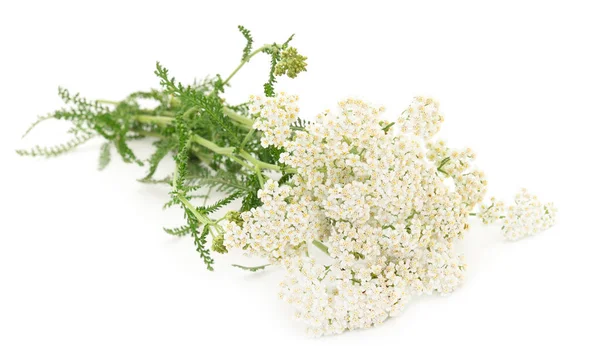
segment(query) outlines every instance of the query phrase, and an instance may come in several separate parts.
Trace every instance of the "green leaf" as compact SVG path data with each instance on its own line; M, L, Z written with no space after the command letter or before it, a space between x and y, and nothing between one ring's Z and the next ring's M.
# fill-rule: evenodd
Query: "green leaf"
M198 234L197 230L193 229L192 234L194 239L194 243L196 247L196 250L200 255L206 265L208 270L212 271L213 269L212 265L214 262L210 255L210 251L206 247L207 242L207 238L209 231L209 226L205 225L201 233L202 234Z
M239 212L243 212L251 210L253 208L261 206L262 202L258 196L258 190L260 190L260 183L256 175L252 175L248 180L247 185L251 191L247 194L244 198Z
M77 147L90 140L95 135L88 133L76 137L70 140L65 143L54 146L44 147L36 146L30 149L24 149L16 150L16 153L21 156L30 156L34 157L38 156L49 157L54 157L65 153L72 150Z
M178 227L174 228L163 228L164 231L169 234L172 235L180 237L188 234L191 233L191 227L188 225Z
M177 147L177 141L176 141L169 138L160 140L154 143L156 149L152 156L148 159L149 167L148 172L144 179L145 180L151 179L156 171L159 164L166 155Z
M265 265L249 267L236 264L232 264L233 267L239 268L243 270L254 272L256 272L260 270L264 270L267 267L271 265L269 264L265 264Z
M263 85L264 89L265 96L270 97L275 96L275 92L274 87L275 83L277 82L275 74L277 64L280 59L279 50L275 49L276 50L269 49L264 51L271 55L271 63L268 81Z
M239 197L241 197L242 193L241 191L237 191L223 199L220 200L213 204L212 205L198 208L198 211L204 214L210 214L215 212L229 204Z
M218 192L222 192L227 194L231 194L237 191L244 191L249 192L250 190L244 182L238 178L237 174L223 170L219 170L212 174L207 171L204 173L194 175L190 175L187 183L191 186L191 190L195 190L203 188L213 188Z
M98 166L98 170L103 170L110 163L111 157L111 152L110 148L111 144L110 142L106 142L104 143L103 143L100 149L100 153Z
M243 61L247 59L248 58L250 54L252 49L253 39L249 30L244 27L240 25L239 24L238 29L246 39L247 43L243 50L243 54L242 59Z

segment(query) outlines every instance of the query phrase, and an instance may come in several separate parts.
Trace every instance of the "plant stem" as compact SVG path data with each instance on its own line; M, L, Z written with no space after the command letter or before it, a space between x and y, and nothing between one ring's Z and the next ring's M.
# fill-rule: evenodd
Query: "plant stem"
M313 245L314 245L323 252L328 255L329 255L328 249L329 248L320 241L318 240L313 240Z
M257 159L247 152L241 148L240 152L240 156L241 156L255 165L261 169L267 169L276 171L280 171L286 173L297 173L297 170L293 168L288 167L286 168L281 168L281 167L277 165L264 162Z
M234 155L235 147L222 147L211 141L197 135L193 135L191 139L194 143L198 144L218 154L224 155L248 168L250 168ZM255 158L243 149L240 152L240 156L245 159L258 169L266 169L278 171L282 171L282 169L277 165L264 162ZM140 122L148 124L167 125L171 124L175 118L163 116L139 115L134 117L134 119ZM251 120L234 112L229 109L226 109L234 113L239 117L251 122ZM286 169L285 172L295 172L295 169Z
M133 118L140 122L150 124L164 125L168 125L172 123L175 119L174 117L166 116L142 115L138 115ZM252 129L253 121L245 116L239 114L232 110L228 108L223 108L223 113L235 122L239 124L243 127L247 129ZM198 109L194 107L187 110L183 115L185 117L189 116L193 112Z
M247 160L253 164L260 169L268 169L272 170L281 171L281 168L277 165L266 163L259 160L255 158L250 154L244 150L240 150L240 156Z
M189 117L193 112L198 110L198 107L192 107L190 108L183 113L183 117L185 118L189 118Z
M396 122L392 122L386 125L386 126L382 128L383 131L387 133L387 132L395 123Z
M106 104L115 105L115 106L119 104L119 102L118 101L102 100L99 100L95 101L101 104Z
M208 154L204 153L197 149L193 147L189 149L195 157L196 156L199 160L208 165L212 161L212 157Z
M168 125L174 121L174 117L162 116L142 115L138 115L133 118L136 120L143 123L149 124Z
M243 150L245 146L250 139L253 135L255 131L255 130L253 127L247 134L244 138L240 146L240 149Z
M204 224L209 225L213 225L215 221L213 221L207 217L199 213L196 209L182 194L178 193L177 197L184 205L195 217L198 221Z
M192 141L218 154L229 156L233 155L235 148L231 147L221 147L214 143L197 135L193 135L192 137Z
M244 266L236 264L232 264L233 267L236 267L241 269L250 271L255 272L259 270L265 269L267 267L271 265L272 264L267 264L263 265L250 267L251 266Z
M264 179L261 172L260 168L257 167L259 166L255 166L254 170L256 174L259 181L260 188L262 189L264 186Z
M249 62L252 57L259 53L264 51L264 50L272 48L272 47L276 45L264 45L251 53L241 61L241 62L227 78L226 78L222 84L224 88L239 70L248 62ZM214 95L215 91L213 91Z
M255 123L251 119L244 116L230 109L231 108L224 107L223 109L223 113L230 118L235 121L246 126L252 127L253 123Z

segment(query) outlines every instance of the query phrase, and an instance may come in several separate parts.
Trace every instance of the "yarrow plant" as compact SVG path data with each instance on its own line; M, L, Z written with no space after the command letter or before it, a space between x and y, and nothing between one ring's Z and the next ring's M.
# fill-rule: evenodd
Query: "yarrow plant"
M311 120L300 119L299 96L274 91L278 76L296 77L307 68L306 58L290 45L292 37L281 43L268 44L254 50L251 33L241 25L239 29L247 41L239 66L225 79L218 75L201 82L185 86L175 81L164 67L157 63L155 74L160 78L161 89L135 92L120 101L88 100L59 88L59 94L67 106L37 120L28 131L41 121L52 118L71 122L73 139L59 146L16 151L23 156L55 156L68 151L97 136L106 139L100 150L99 169L106 167L114 150L124 161L148 166L148 173L140 182L170 184L171 194L166 206L178 206L184 211L185 225L164 230L175 236L191 235L200 256L209 270L213 270L213 253L225 254L236 249L265 260L266 264L253 267L234 265L250 272L279 266L287 272L280 286L279 296L294 307L296 318L306 324L310 334L318 336L371 327L399 314L413 296L436 293L449 294L464 281L466 266L464 257L456 252L453 244L469 230L469 219L478 218L485 224L498 223L507 240L514 240L535 234L552 226L556 219L556 208L524 190L517 194L512 205L492 197L485 202L487 182L484 173L474 166L475 154L471 149L460 150L449 148L444 140L434 139L444 121L437 100L417 96L396 119L388 119L383 109L357 99L346 99L339 102L335 110L326 110ZM222 97L232 78L252 58L262 52L270 57L271 64L263 94L250 96L247 103L231 105ZM152 137L155 151L148 160L140 160L129 147L129 141ZM177 166L171 176L156 179L154 175L160 162L171 154ZM198 198L207 191L212 203L199 205ZM239 209L225 212L225 207L237 202ZM148 99L155 104L150 108L141 104Z

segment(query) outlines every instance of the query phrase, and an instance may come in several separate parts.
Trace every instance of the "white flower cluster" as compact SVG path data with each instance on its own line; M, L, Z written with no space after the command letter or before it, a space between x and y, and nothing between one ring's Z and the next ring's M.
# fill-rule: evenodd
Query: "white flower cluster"
M298 116L299 108L297 104L298 96L294 95L289 95L281 91L277 96L273 97L263 98L259 96L250 96L250 114L257 117L253 125L254 129L262 131L261 144L264 147L273 146L278 147L282 147L291 134L290 125L297 120Z
M299 248L312 243L313 237L320 237L324 232L323 219L318 214L318 210L314 202L308 197L302 194L301 188L286 185L278 186L274 180L268 180L258 194L264 205L240 214L243 221L241 228L235 221L228 221L225 226L224 242L226 249L239 248L246 249L247 253L265 257L274 262L283 257L296 255Z
M490 224L495 222L499 220L503 215L505 210L505 206L504 202L498 200L494 197L490 197L490 204L481 204L479 210L476 215L481 219L484 224Z
M515 240L533 235L551 227L555 223L557 211L553 203L549 203L543 204L536 196L531 194L523 188L516 196L514 200L515 204L508 207L506 215L502 221L503 225L502 229L505 237L509 240Z
M394 134L380 117L384 108L376 108L356 99L341 101L338 112L326 111L304 129L291 134L286 130L294 118L296 97L280 96L265 100L253 98L260 113L255 127L263 131L263 144L284 147L280 161L298 172L289 182L281 185L270 179L258 193L263 205L241 214L242 222L227 222L224 244L228 249L240 248L251 254L267 258L271 263L283 265L288 272L279 295L295 307L297 318L308 325L310 333L317 336L373 326L400 312L412 295L452 292L463 280L466 265L462 256L454 252L453 243L467 232L469 215L478 215L486 224L499 219L505 206L494 199L477 213L470 211L484 199L487 183L482 172L473 168L474 152L469 149L461 151L449 149L443 141L425 142L438 131L443 119L434 100L417 97L399 120L401 135ZM508 209L504 230L510 236L528 234L550 225L554 219L554 207L539 204L534 197L522 192L517 200L517 205ZM320 263L311 257L308 247L313 244L327 252L329 262Z
M439 112L439 103L433 99L419 96L420 97L415 97L410 105L398 119L402 133L412 133L417 136L428 139L435 135L439 131L444 118Z
M463 271L466 266L462 257L454 255L446 243L440 242L432 245L429 250L415 249L415 257L406 257L402 259L388 258L384 255L369 264L356 265L352 268L343 268L344 264L335 259L330 265L319 264L313 259L302 257L291 259L284 263L288 273L281 285L280 297L296 308L296 318L308 325L308 332L315 336L334 334L353 329L367 328L380 324L388 318L399 314L413 295L428 294L438 291L447 294L454 290L464 278Z
M444 140L438 140L434 142L427 142L426 146L427 148L427 158L436 164L439 170L449 176L455 177L469 170L472 163L476 157L476 156L473 150L469 148L463 150L449 149Z
M382 323L390 316L395 316L401 311L410 297L404 280L398 276L393 264L388 265L384 271L379 271L379 277L372 278L372 269L362 268L358 273L332 265L328 266L316 263L314 259L299 257L290 261L286 266L288 274L285 280L280 283L281 290L280 297L295 307L297 312L295 317L308 325L308 332L312 335L317 336L341 333L346 330L365 328Z
M426 144L427 150L427 158L435 163L438 171L448 176L453 178L456 186L456 191L460 194L468 208L471 209L484 198L487 190L487 181L482 171L473 169L472 165L476 156L472 149L468 148L461 151L453 149L449 149L443 140L439 140L435 142L429 142Z

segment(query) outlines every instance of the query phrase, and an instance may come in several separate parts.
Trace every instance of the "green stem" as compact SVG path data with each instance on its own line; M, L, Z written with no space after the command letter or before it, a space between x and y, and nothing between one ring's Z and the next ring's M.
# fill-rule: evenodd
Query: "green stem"
M236 148L230 147L221 147L214 143L197 135L192 135L191 139L195 143L200 145L218 154L224 155L227 156L232 156L235 149Z
M238 126L248 130L252 129L253 121L250 119L243 116L228 108L224 107L222 112L231 119L232 119L234 123ZM187 110L183 115L184 118L190 118L191 114L198 111L200 107L192 107Z
M250 271L255 272L259 270L265 269L267 267L271 265L272 264L267 264L263 265L250 267L251 266L244 266L236 264L232 264L233 267L236 267L241 269Z
M198 221L204 224L209 225L213 225L215 221L213 221L207 217L199 213L196 209L182 194L178 193L177 197L184 205L194 216Z
M148 124L154 124L161 125L165 126L171 124L175 119L174 117L166 116L142 115L138 115L133 118L140 122ZM223 108L223 113L235 122L240 126L250 130L252 127L253 121L245 116L239 114L232 110L228 108ZM182 116L187 117L195 111L197 111L197 107L192 107L186 111Z
M438 171L443 173L448 176L450 175L446 172L447 171L442 170L443 166L448 162L450 161L450 157L447 157L443 159L440 164L437 168Z
M328 247L320 241L318 240L313 240L313 245L314 245L323 252L328 255L329 255Z
M134 119L142 123L151 124L163 125L167 125L171 124L174 120L174 117L162 116L142 115L138 115L134 117Z
M250 154L244 150L240 150L240 156L247 160L253 164L260 169L268 169L272 170L281 171L281 168L277 165L267 163L259 160L255 158Z
M264 178L262 174L260 168L259 170L258 166L255 166L254 170L256 174L259 181L260 186L261 190L264 186Z
M119 102L118 101L102 100L99 100L95 101L101 104L106 104L115 105L115 106L119 104Z
M253 127L246 135L243 140L240 146L240 149L243 150L245 146L250 139L253 135L255 131L255 130Z
M251 53L242 60L241 62L234 70L224 81L222 84L224 88L240 69L248 62L249 62L252 57L259 53L264 51L264 50L272 48L277 45L264 45ZM214 95L215 91L213 91Z
M235 148L233 147L222 147L211 141L197 135L192 135L191 140L195 143L204 147L218 154L224 155L241 164L248 168L248 166L243 164L234 154ZM264 162L255 158L243 149L240 152L240 156L250 162L255 167L259 169L266 169L278 171L282 171L282 169L277 165ZM174 121L174 118L163 116L139 115L134 117L134 119L140 122L149 124L168 125ZM236 115L250 122L251 120L236 113ZM290 168L283 171L287 172L294 172L296 171ZM225 107L224 112L226 110L231 111Z
M382 128L383 131L387 133L387 132L395 123L396 122L392 122L386 125L386 126Z
M230 109L231 108L224 107L223 109L223 113L231 119L245 126L252 127L253 123L255 123L251 119L244 116Z
M183 117L186 118L190 116L193 112L198 110L198 107L193 107L189 108L185 113L184 111Z
M203 153L199 150L193 147L189 149L195 157L196 156L199 160L208 165L209 164L211 163L212 159L212 158L209 154Z
M246 168L250 170L254 170L254 167L253 167L246 162L234 156L229 156L230 159Z

